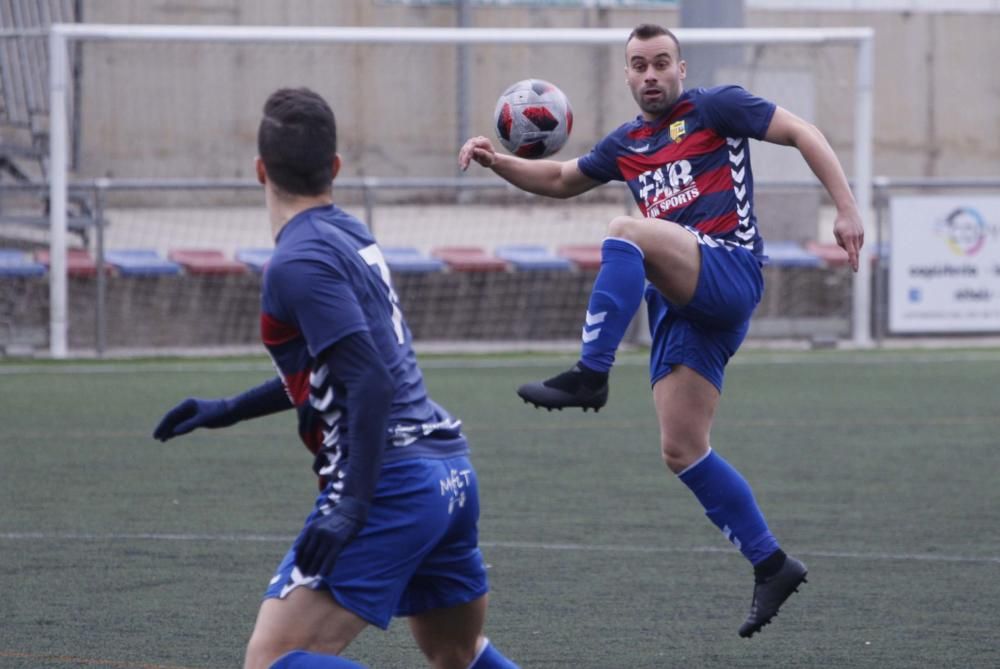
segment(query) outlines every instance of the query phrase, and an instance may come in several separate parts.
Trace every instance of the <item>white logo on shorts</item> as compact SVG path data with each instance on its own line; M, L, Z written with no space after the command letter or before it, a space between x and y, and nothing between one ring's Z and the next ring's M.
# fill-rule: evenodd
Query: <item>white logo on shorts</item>
M319 587L321 580L318 575L310 576L306 576L298 568L294 566L289 578L289 582L283 587L279 594L279 598L283 599L294 589L301 586L308 587L315 590Z
M449 514L453 514L456 504L460 508L464 507L467 498L465 489L471 485L471 469L457 470L452 468L448 477L440 479L440 488L442 496L450 496L448 504L448 510Z

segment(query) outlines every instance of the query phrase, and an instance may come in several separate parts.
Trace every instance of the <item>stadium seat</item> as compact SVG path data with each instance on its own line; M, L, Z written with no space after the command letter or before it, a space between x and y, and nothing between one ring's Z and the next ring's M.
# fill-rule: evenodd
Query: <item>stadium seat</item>
M216 275L243 274L248 271L247 264L226 258L222 252L217 250L197 249L173 249L168 252L168 259L181 265L189 275Z
M244 249L240 249L236 251L235 258L238 262L242 263L255 273L261 273L273 253L273 248L248 248Z
M497 247L494 252L496 256L511 263L518 270L569 270L572 266L569 260L551 253L548 249L540 245L506 245Z
M114 267L121 276L152 276L175 275L181 272L180 264L164 259L154 249L116 249L107 251L105 255L106 262Z
M820 258L827 267L842 267L848 265L848 255L839 245L833 242L826 243L822 243L814 241L810 241L805 244L806 251L814 254ZM872 246L871 255L873 264L877 260L882 263L886 263L889 258L889 248L888 243L884 242L876 246Z
M409 273L426 273L442 271L446 265L442 260L427 256L414 247L384 247L382 252L387 264L392 272Z
M507 262L488 253L483 248L466 246L451 246L432 249L431 255L440 259L453 271L466 272L480 272L503 271L507 270Z
M601 245L571 245L561 246L557 248L557 254L569 260L578 268L582 270L595 270L600 268L601 260Z
M848 265L848 255L840 246L835 243L822 243L814 241L808 241L805 245L806 251L815 255L821 259L825 266L830 267L842 267Z
M0 249L0 276L7 277L14 277L41 276L45 274L45 266L35 261L31 258L30 254L24 251L13 249Z
M71 277L86 278L95 277L97 273L97 265L95 260L86 249L75 248L67 249L67 275ZM35 251L35 260L43 265L47 268L50 267L50 252L46 249ZM105 275L111 273L112 269L110 265L106 264L104 266Z
M782 267L820 267L824 264L821 258L815 254L808 251L798 242L786 241L766 241L764 247L764 253L768 258L771 265Z

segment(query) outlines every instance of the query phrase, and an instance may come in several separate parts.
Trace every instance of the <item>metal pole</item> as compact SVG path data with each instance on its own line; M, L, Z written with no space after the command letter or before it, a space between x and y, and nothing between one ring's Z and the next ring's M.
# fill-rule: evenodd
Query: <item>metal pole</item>
M856 86L854 171L855 195L864 226L866 243L859 252L859 269L854 278L853 287L853 301L852 328L853 342L857 347L866 348L872 345L871 310L872 284L871 241L875 236L871 219L872 195L872 166L873 88L874 38L870 35L866 38L858 41Z
M367 178L364 178L362 186L362 192L365 215L365 223L373 235L375 231L374 226L374 202L373 189Z
M109 182L105 179L99 179L95 185L96 261L96 301L95 324L95 344L97 357L102 357L106 349L106 292L107 284L105 270L104 223L104 211L105 193Z
M82 78L83 72L82 43L78 40L73 42L72 77L72 123L71 127L72 145L70 164L75 172L79 162L81 133L82 99ZM74 0L73 12L76 22L83 23L83 0Z
M875 246L873 278L874 310L874 338L876 347L881 347L885 334L886 303L884 298L886 297L884 274L884 267L882 261L882 246L884 238L884 224L886 219L887 193L876 185L873 189L873 194L875 214Z
M50 100L50 155L49 159L50 189L49 197L50 217L50 353L53 358L67 358L67 273L66 250L67 224L67 114L66 83L68 59L66 37L54 28L49 34Z
M469 135L469 47L463 43L457 46L456 53L456 112L457 126L456 124L457 139L455 150L456 155ZM469 21L468 0L456 0L456 25L461 29L469 28ZM456 175L461 177L465 174L456 164Z

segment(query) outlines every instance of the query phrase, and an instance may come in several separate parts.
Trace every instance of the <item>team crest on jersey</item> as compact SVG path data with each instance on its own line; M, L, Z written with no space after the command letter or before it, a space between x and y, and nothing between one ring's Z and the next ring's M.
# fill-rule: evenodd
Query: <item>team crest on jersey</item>
M672 141L677 142L681 141L686 133L686 127L684 119L671 124L669 128L669 133Z

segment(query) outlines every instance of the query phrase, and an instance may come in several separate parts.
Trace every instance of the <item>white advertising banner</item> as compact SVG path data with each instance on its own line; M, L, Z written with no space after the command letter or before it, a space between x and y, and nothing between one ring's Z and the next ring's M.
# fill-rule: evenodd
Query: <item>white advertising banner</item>
M1000 197L903 196L890 199L891 230L889 296L889 329L895 333L945 333L1000 332Z

